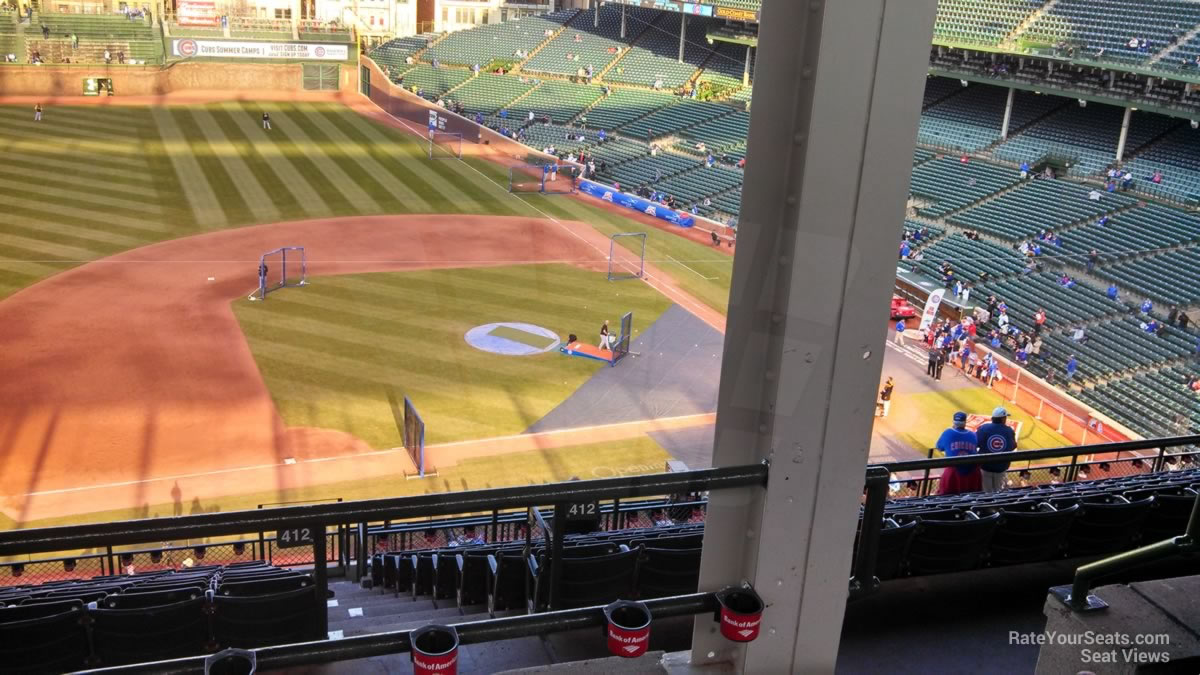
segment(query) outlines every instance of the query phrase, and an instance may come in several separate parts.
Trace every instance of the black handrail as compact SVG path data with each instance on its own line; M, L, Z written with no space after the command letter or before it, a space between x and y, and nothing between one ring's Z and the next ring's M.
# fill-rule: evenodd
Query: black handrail
M409 652L411 648L410 631L396 631L341 639L291 644L254 649L258 670L274 670L312 664L327 663ZM602 607L598 606L453 624L462 645L603 626L606 622ZM697 593L686 595L644 600L654 619L714 613L718 606L715 593ZM153 673L165 675L188 675L204 672L204 656L199 656L84 671L88 673Z
M867 469L866 486L866 496L860 529L857 555L853 563L853 575L850 580L850 593L853 598L875 591L880 582L875 573L878 554L879 540L887 498L890 474L884 467L870 465Z
M763 463L757 464L669 473L390 498L328 504L317 504L278 508L267 511L254 510L54 527L0 532L0 556L132 544L155 541L221 536L282 529L302 523L317 527L355 522L367 522L527 507L574 501L650 496L752 486L765 486L769 467Z

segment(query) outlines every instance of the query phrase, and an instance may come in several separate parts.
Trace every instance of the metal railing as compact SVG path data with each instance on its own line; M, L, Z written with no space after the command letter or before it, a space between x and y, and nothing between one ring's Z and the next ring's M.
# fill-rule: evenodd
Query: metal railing
M353 546L360 564L364 561L366 524L392 520L518 509L533 509L549 504L560 512L570 504L675 494L692 494L706 491L765 485L769 467L763 464L563 483L336 503L309 504L272 509L206 514L0 532L0 556L99 548L264 532L303 529L324 533L330 526L355 537ZM318 624L318 638L324 638L327 628L328 561L332 548L347 549L340 533L331 541L329 535L312 537L311 545ZM561 528L567 519L555 517L552 564L561 557Z

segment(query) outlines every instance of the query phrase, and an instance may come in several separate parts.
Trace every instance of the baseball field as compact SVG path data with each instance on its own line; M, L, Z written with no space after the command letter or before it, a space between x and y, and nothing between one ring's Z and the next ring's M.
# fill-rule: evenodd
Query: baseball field
M21 527L244 508L300 500L393 496L661 471L668 458L708 464L733 250L710 246L702 232L688 232L580 195L510 194L504 158L429 159L424 134L356 100L246 102L230 100L122 100L120 105L47 105L42 122L34 122L31 105L0 105L0 374L0 527ZM918 392L906 386L890 428L877 427L881 456L917 456L944 425L943 412L991 394L981 391ZM615 326L632 311L634 356L614 366L558 353L570 333L595 345L602 320ZM303 246L309 283L251 301L263 253ZM644 280L608 281L611 234L646 232ZM408 480L417 468L404 447L400 401L410 399L425 423L426 478ZM1030 419L1027 447L1056 443L1057 437ZM635 239L622 238L618 265L633 261ZM262 112L270 112L273 129L261 127Z

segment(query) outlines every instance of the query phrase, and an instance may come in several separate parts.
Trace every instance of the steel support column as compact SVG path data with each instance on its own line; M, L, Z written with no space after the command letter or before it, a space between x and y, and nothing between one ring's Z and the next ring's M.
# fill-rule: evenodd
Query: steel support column
M621 14L620 33L620 37L623 41L626 37L626 6L623 4L621 4Z
M1001 134L1001 139L1007 139L1010 126L1015 94L1015 88L1009 86L1005 107L1002 125Z
M1124 113L1119 135L1115 158L1117 162L1122 162L1126 146L1132 111L1132 107L1126 107Z
M751 66L751 52L752 46L747 45L742 84L744 86L750 86Z
M593 27L598 27L598 19L600 8L600 0L592 0L593 16Z
M935 0L810 0L764 3L755 86L738 254L735 258L718 405L714 466L760 461L771 462L768 491L734 490L710 496L700 586L707 591L740 580L751 582L768 603L759 639L743 647L722 639L710 617L696 620L690 664L729 662L738 673L826 673L834 670L851 568L851 551L884 349L887 299L894 284L895 247L903 217L935 9Z

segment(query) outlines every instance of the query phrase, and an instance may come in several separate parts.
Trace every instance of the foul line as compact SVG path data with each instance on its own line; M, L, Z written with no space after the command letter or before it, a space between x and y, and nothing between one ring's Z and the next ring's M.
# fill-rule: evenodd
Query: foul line
M668 424L691 420L697 425L702 424L705 418L713 417L714 413L699 413L689 415L647 419L553 430L531 434L519 434L428 445L426 449L450 448L473 444L481 444L521 439L534 439L566 434L624 427L634 427L664 423ZM299 465L280 462L269 464L263 464L124 481L85 486L38 491L14 495L6 495L6 497L35 497L132 486L141 484L218 475ZM405 451L403 447L341 455L306 459L299 462L306 464L393 454Z
M714 280L719 277L712 277L706 276L697 271L691 267L687 265L682 261L678 260L671 256L667 254L667 258L676 263L695 274L703 279L708 280Z

